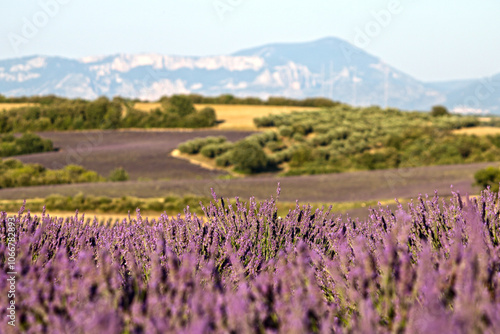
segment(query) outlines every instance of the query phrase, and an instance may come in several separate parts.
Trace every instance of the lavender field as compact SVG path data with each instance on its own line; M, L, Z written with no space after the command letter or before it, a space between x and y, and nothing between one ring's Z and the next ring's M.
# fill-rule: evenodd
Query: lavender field
M156 219L142 218L140 212L119 224L111 225L93 223L84 216L62 219L43 214L41 218L22 211L15 217L16 259L16 328L7 324L9 310L1 308L0 332L51 333L354 333L498 333L500 326L500 229L498 194L485 190L479 198L463 198L456 192L451 199L423 196L392 212L382 207L373 209L369 219L361 221L339 216L326 209L313 212L306 206L298 206L285 217L277 217L276 210L278 196L262 202L237 200L235 206L213 194L214 201L204 209L205 217L198 217L186 208L185 215L174 217L164 215ZM0 304L8 305L7 246L0 244ZM8 217L1 213L0 240L6 240L9 230Z

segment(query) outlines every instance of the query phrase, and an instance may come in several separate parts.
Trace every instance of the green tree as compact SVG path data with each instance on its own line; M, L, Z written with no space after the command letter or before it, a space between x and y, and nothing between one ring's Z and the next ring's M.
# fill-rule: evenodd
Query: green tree
M3 113L1 113L0 116L0 132L3 133L9 132L13 130L12 119L8 118L10 117Z
M448 115L450 114L447 108L443 106L439 105L435 106L433 106L431 111L431 115L435 117L438 117Z
M118 167L111 171L109 176L108 179L113 182L117 182L126 181L129 179L129 176L125 169L121 167Z
M232 95L230 94L226 94L218 97L218 103L225 104L231 104L235 99L236 98Z
M89 103L85 111L86 115L85 116L87 125L86 128L97 129L101 128L101 125L108 110L108 107L110 103L109 99L106 97L101 97L94 101Z
M487 168L477 171L474 176L476 181L476 184L484 188L490 186L492 191L499 192L500 174L500 168L491 167L487 167Z
M104 123L105 128L110 129L116 129L120 127L121 120L122 116L122 105L119 103L115 102L108 104L106 113L104 119L105 125Z
M196 112L194 105L192 101L188 96L182 95L174 95L166 101L163 105L163 109L168 113L173 113L178 115L184 117Z
M232 154L230 159L231 163L235 166L235 169L244 173L255 173L264 170L268 164L268 160L265 153L260 145L256 143L244 140L237 143L232 151Z
M26 154L42 152L51 151L53 147L52 141L48 140L44 140L35 134L29 133L24 133L20 138L16 139L15 143L16 143L17 150L16 154Z
M204 127L210 127L215 125L216 123L216 114L214 109L210 107L206 107L200 111L199 114L202 121Z
M290 166L293 167L302 167L303 165L311 160L311 154L312 152L310 147L304 145L300 145L293 151L292 156L290 162Z

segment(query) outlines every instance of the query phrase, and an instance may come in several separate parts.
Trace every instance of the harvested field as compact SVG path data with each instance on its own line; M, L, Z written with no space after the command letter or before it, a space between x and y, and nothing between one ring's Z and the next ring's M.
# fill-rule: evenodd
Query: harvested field
M223 122L216 127L217 129L232 130L257 130L254 124L253 119L257 117L262 117L272 114L289 113L293 111L315 111L321 108L305 107L273 106L268 106L236 105L210 104L195 104L195 107L200 110L206 107L211 107L215 109L218 120ZM161 103L136 103L133 107L143 111L149 111L161 107Z
M141 111L150 111L157 108L161 108L162 104L161 103L145 102L138 102L134 104L134 108Z
M0 111L7 110L24 107L33 106L38 105L34 103L0 103Z
M459 134L463 134L481 136L492 135L496 135L500 134L500 128L498 127L473 127L471 128L465 128L459 129L454 131L454 133Z

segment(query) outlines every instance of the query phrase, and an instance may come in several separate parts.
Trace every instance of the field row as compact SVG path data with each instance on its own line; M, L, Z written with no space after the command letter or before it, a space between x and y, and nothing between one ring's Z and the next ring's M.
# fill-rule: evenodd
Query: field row
M474 194L479 192L479 188L473 186L474 179L473 175L477 170L497 163L478 163L474 164L422 167L395 170L365 171L337 174L283 177L265 176L230 179L225 179L215 172L211 175L208 171L204 179L199 178L143 181L137 180L116 183L110 182L13 188L0 190L0 199L13 199L45 197L51 194L59 194L67 196L73 196L80 192L97 196L121 197L125 195L131 195L143 198L164 196L168 194L210 196L210 188L214 188L220 196L248 198L254 196L259 199L266 198L275 193L279 181L282 189L281 200L285 201L316 202L342 202L365 201L395 198L410 198L416 193L433 193L436 189L442 194L450 194L450 185L464 193ZM187 162L180 161L181 167L190 166Z

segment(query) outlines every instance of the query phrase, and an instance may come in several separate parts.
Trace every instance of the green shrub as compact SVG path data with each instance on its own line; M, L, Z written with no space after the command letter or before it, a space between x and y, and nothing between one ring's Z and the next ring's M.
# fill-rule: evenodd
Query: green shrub
M437 106L433 106L431 111L431 115L434 117L437 117L449 115L449 113L446 107L439 105Z
M275 123L273 117L269 116L263 116L265 117L256 118L254 119L254 123L256 127L271 127L275 126Z
M86 171L82 173L81 173L78 179L78 181L84 183L99 182L103 181L103 179L97 172L93 171Z
M21 168L23 167L23 163L20 161L16 159L8 158L10 159L4 159L2 162L3 166L4 166L8 169L12 169Z
M362 168L371 169L369 170L382 169L393 168L398 167L399 161L397 151L389 149L387 150L383 150L379 152L371 153L367 152L360 154L357 159L359 164Z
M200 150L200 154L204 156L209 158L213 158L219 154L217 154L218 144L210 144L205 146Z
M292 137L294 141L299 142L304 142L305 140L305 138L303 134L299 133L294 133L293 137Z
M281 136L287 137L291 137L293 135L294 131L292 127L288 126L282 126L279 128L279 132Z
M6 134L1 137L1 141L7 143L15 143L16 139L16 137L12 134Z
M313 132L320 134L324 134L328 132L331 128L331 125L327 124L315 124L313 130Z
M0 155L1 157L5 157L17 155L17 148L14 142L3 142L1 143L0 144Z
M71 164L64 167L64 170L68 173L69 177L73 177L76 178L86 171L87 170L83 167L78 165Z
M253 141L263 147L269 142L276 141L278 138L277 133L274 131L264 131L266 132L258 133L254 134L247 137L246 140L249 141Z
M178 148L182 153L191 154L199 154L203 147L213 144L223 144L228 140L222 136L215 137L211 136L204 138L196 138L192 140L183 143L178 146Z
M280 164L284 162L289 162L292 157L293 153L292 149L288 148L288 149L283 150L275 153L270 156L270 160L271 158L273 160L275 164Z
M491 167L487 167L487 168L477 171L474 176L476 181L476 184L484 188L490 186L492 191L497 192L499 191L500 175L500 168Z
M233 147L233 144L226 142L224 143L216 143L205 145L200 151L200 153L204 156L209 158L213 158L221 155L229 150Z
M265 147L271 151L272 152L277 152L287 147L282 144L282 143L275 141L271 141L267 143Z
M175 114L181 117L187 116L196 112L194 105L190 98L186 96L182 95L174 95L164 102L163 106L164 112Z
M344 140L348 139L351 133L352 132L348 129L343 127L339 127L339 128L329 130L327 134L330 139L330 141L335 140ZM365 136L360 135L359 138L364 138Z
M188 141L188 142L183 143L178 146L179 151L186 154L194 154L198 153L199 149L199 148L194 145L192 141Z
M121 167L118 167L111 171L108 178L110 181L115 182L127 181L129 178L129 176L125 169Z
M18 160L14 159L5 159L0 164L0 188L24 186L77 183L90 182L100 182L105 180L99 174L93 171L89 171L80 166L74 165L68 165L59 170L51 170L46 168L39 164L24 164Z
M231 165L232 163L232 158L233 152L231 151L229 151L219 156L215 159L215 162L218 167L227 167Z
M488 135L487 137L491 143L497 147L498 148L500 148L500 134L496 134L498 135Z
M235 169L241 172L246 173L254 173L265 170L268 164L268 161L265 153L260 145L244 140L237 142L233 150L229 151L232 152L230 159L231 164L235 166Z
M216 125L216 114L214 109L210 107L205 107L198 113L204 127L210 127Z
M326 146L330 144L332 140L330 136L327 134L320 134L313 138L312 139L312 144L315 146Z
M53 150L53 146L52 141L48 140L44 140L37 135L30 133L24 133L21 137L17 138L11 134L7 134L0 137L0 157L6 157L16 155L36 153L51 151Z
M298 133L304 136L312 132L313 132L313 124L308 122L301 122L293 124L292 128L294 133Z
M317 147L319 148L314 149L312 153L312 159L315 161L328 161L330 158L331 152L329 148L321 147Z
M148 203L148 205L146 207L147 210L156 211L163 211L164 209L164 204L159 201L155 201Z
M294 149L290 160L290 166L293 167L299 167L305 164L306 163L311 161L312 153L310 148L304 145L300 145Z
M182 119L179 119L178 123L180 127L197 128L209 127L216 124L215 111L211 108L206 108L199 112L191 114L186 116Z

